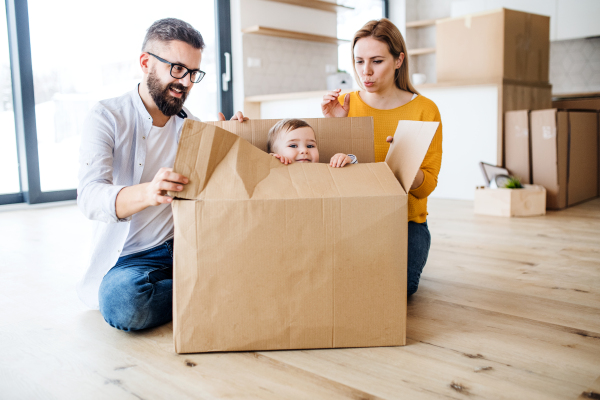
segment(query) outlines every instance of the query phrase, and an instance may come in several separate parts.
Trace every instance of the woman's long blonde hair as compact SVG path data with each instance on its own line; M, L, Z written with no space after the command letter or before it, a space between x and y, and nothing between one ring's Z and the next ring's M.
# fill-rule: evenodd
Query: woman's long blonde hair
M398 28L387 18L383 18L379 20L373 20L366 23L360 30L356 32L353 39L351 51L352 53L352 60L355 77L361 88L364 88L356 70L354 54L354 48L358 40L366 37L370 37L386 44L387 44L389 51L396 61L403 52L405 56L403 62L400 68L395 71L395 83L398 88L413 93L418 94L417 90L413 87L409 77L409 69L408 56L406 51L406 47L404 39Z

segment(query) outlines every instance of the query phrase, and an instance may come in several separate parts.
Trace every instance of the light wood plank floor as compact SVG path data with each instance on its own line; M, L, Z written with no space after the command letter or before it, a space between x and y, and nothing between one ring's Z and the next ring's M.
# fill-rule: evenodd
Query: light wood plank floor
M83 270L90 225L73 205L52 208L0 211L0 399L183 399L216 398L311 399L323 398L402 399L553 399L600 398L600 249L600 198L544 217L506 219L473 215L471 201L431 200L429 222L434 242L418 293L408 302L408 343L407 347L178 355L173 352L172 324L141 333L122 333L104 322L98 311L87 311L77 298L73 289Z

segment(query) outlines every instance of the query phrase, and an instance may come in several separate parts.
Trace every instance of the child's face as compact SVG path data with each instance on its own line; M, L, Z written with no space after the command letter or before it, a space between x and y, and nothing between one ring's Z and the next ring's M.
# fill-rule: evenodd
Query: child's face
M309 127L303 127L280 134L273 146L273 152L287 158L292 162L311 162L315 163L319 162L319 153L317 147L315 135L313 129Z

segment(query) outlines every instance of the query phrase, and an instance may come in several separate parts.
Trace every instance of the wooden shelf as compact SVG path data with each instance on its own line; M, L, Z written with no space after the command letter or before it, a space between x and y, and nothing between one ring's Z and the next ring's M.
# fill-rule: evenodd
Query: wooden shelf
M335 12L343 10L352 10L355 8L334 3L318 0L266 0L270 1L288 4L327 11L331 12Z
M412 21L406 23L406 28L418 28L430 26L434 26L435 25L437 20L436 19L432 19L430 20Z
M279 37L294 39L334 44L341 44L349 42L349 40L341 39L334 37L319 35L310 34L301 32L284 30L259 26L257 25L242 29L242 32L248 34L255 34Z
M431 54L436 52L435 48L417 48L415 49L410 49L407 51L409 56L414 56L418 55Z

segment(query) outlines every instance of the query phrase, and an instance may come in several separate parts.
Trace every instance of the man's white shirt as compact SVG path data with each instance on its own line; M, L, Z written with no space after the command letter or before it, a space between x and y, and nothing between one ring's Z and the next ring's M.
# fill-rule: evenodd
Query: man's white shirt
M77 202L80 209L86 217L94 221L91 255L87 271L77 287L78 296L89 308L98 308L98 289L105 274L113 267L120 256L144 250L160 244L173 236L172 210L169 204L149 208L128 218L117 219L115 207L116 198L121 188L151 181L161 167L172 167L184 119L174 115L164 128L153 129L152 119L140 98L137 85L134 90L120 97L101 101L92 108L85 122L81 140L78 194ZM188 118L196 119L184 108Z
M149 207L133 215L131 219L129 231L121 256L132 254L152 248L161 244L173 237L173 216L170 204L162 204L157 206ZM173 167L176 155L178 143L178 134L175 121L178 117L172 116L164 127L153 126L146 137L146 158L140 183L150 182L163 166Z

